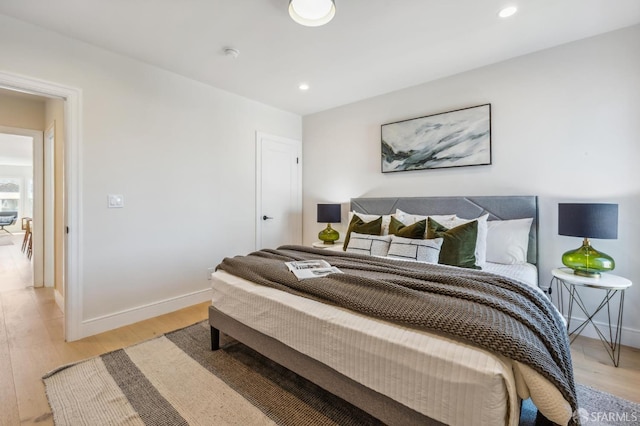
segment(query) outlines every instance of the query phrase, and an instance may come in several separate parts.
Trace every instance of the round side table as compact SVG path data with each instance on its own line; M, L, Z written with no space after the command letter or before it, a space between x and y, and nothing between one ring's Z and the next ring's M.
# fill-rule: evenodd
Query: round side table
M312 246L315 248L325 249L337 251L342 251L343 249L343 242L341 241L336 242L333 244L325 244L321 241L317 242L312 243Z
M567 318L567 330L572 343L589 323L593 326L615 366L617 367L619 363L625 290L631 286L632 282L625 278L605 272L599 277L584 277L573 274L572 270L568 268L558 268L552 270L551 286L555 280L559 311L564 315L563 287L569 294ZM577 288L593 288L605 291L604 297L593 312L589 312L583 301L582 297ZM598 326L593 319L606 306L608 325L608 337ZM572 330L571 325L574 304L587 316L586 320L579 324ZM615 328L611 321L611 311L610 306L615 294L619 294L619 303L617 319Z

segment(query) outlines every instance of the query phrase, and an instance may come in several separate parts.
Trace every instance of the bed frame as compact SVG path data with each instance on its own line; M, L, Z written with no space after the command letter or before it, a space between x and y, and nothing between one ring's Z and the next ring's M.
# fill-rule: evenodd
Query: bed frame
M209 306L209 323L211 327L211 348L216 351L220 346L220 332L230 336L261 354L370 414L388 425L439 425L443 423L427 417L345 376L322 363L306 355L296 351L279 341L261 333L217 310L214 306ZM373 214L392 214L398 208L408 213L425 215L432 214L455 214L463 218L474 218L489 212L489 220L530 218L534 218L530 233L528 259L530 263L537 264L538 205L536 196L481 196L477 197L421 197L399 198L356 198L351 200L351 210L362 213Z

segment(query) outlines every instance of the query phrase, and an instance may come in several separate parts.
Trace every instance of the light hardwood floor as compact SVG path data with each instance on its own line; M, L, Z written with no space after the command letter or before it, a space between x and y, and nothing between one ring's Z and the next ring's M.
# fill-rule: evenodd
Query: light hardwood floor
M30 286L30 265L20 250L20 239L16 236L14 246L0 246L0 425L39 424L49 425L53 423L41 378L45 373L61 365L91 357L127 346L206 319L208 303L204 303L74 342L65 343L62 336L62 314L55 303L52 289L46 288L35 289ZM579 337L572 345L576 381L640 403L640 350L624 346L619 368L614 367L598 340Z

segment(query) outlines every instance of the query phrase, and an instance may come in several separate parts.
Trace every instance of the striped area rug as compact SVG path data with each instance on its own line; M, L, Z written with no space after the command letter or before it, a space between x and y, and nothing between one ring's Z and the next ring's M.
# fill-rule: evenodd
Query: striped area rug
M275 425L380 425L376 419L239 343L231 343L214 352L210 350L209 325L205 321L149 341L52 371L43 378L56 425ZM640 405L582 385L577 385L580 410L576 413L586 424L609 425L614 426L640 423ZM536 410L529 400L524 402L520 425L527 426L536 424Z
M45 387L56 425L302 425L375 425L380 423L367 414L265 358L243 345L236 343L214 352L210 350L209 326L206 321L142 343L52 371L44 377Z

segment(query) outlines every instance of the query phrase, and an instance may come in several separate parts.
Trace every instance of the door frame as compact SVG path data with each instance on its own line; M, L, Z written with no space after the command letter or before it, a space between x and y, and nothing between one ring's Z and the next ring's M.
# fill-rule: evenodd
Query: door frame
M256 200L255 217L256 219L255 250L262 248L262 196L262 145L263 139L273 140L293 146L297 149L299 156L298 191L297 197L300 214L300 222L298 230L300 239L302 242L302 151L302 141L273 135L257 131L256 134Z
M82 89L67 86L34 78L27 77L0 71L0 87L12 90L29 93L46 97L64 99L64 123L65 133L64 178L63 191L66 233L64 254L64 280L65 284L64 305L64 332L65 340L72 341L84 337L82 330L82 290L83 286L82 255L82 184L81 180L82 168L81 144L82 136Z
M46 287L55 287L54 265L55 259L55 234L54 230L55 218L55 167L54 162L55 151L54 147L55 139L55 121L44 131L43 146L43 164L42 201L45 214L44 213L42 222L43 226L43 237L44 241L43 250L43 285Z

